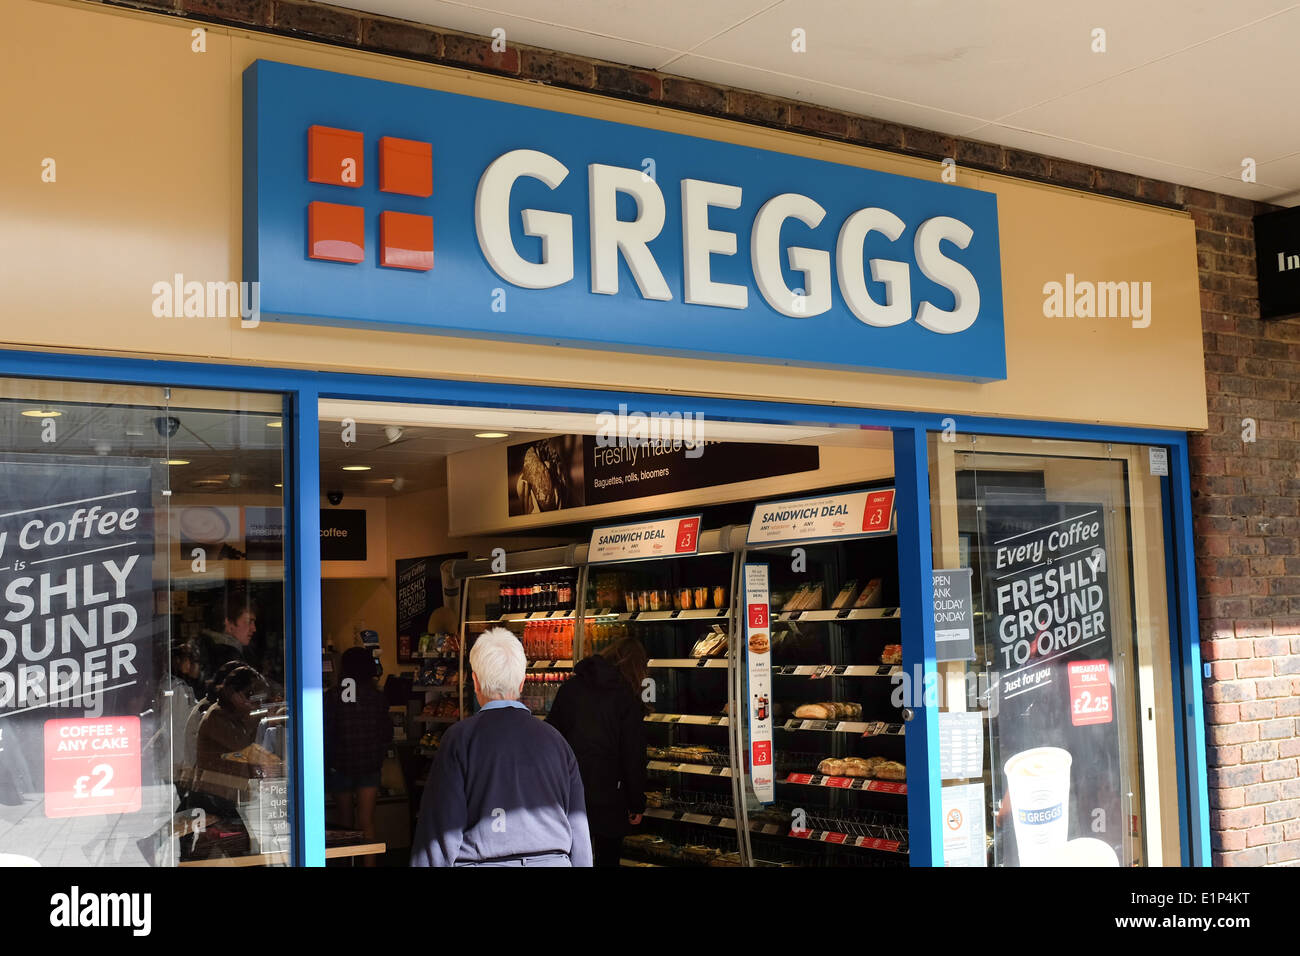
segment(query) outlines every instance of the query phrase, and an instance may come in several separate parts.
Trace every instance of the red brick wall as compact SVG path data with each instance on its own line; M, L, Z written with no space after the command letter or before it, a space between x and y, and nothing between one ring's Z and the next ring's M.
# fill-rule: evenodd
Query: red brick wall
M1300 861L1300 525L1300 321L1261 322L1258 309L1250 202L1186 189L1184 198L1196 221L1209 406L1209 431L1192 437L1194 514L1203 655L1213 673L1205 682L1212 836L1217 865L1250 866Z
M1203 652L1214 673L1205 682L1214 858L1217 865L1262 865L1300 860L1300 731L1300 357L1300 321L1264 323L1258 319L1251 202L1048 156L953 137L757 93L511 43L505 52L493 53L488 39L313 3L282 0L127 0L116 4L262 30L705 113L933 159L953 157L960 166L994 171L1088 191L1190 210L1196 222L1210 415L1208 432L1192 438L1193 487ZM1242 441L1245 417L1255 420L1256 441Z

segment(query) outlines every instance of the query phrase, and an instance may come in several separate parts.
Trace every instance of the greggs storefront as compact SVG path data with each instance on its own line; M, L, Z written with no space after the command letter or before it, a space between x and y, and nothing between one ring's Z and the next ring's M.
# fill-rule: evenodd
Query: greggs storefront
M363 857L401 863L441 735L473 712L467 649L489 625L517 633L530 661L522 699L541 718L582 659L626 640L644 649L644 820L620 835L622 865L1205 865L1210 849L1186 435L1207 423L1193 222L1184 214L715 119L256 34L107 9L24 1L12 36L59 38L26 46L6 40L0 81L25 91L0 181L5 319L0 386L0 856L36 865L312 865ZM352 647L367 649L392 722L370 775L340 774L329 707Z

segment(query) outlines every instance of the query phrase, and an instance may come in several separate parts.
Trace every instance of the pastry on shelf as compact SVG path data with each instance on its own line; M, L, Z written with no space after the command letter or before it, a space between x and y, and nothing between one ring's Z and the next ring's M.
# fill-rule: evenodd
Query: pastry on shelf
M860 718L862 714L862 704L839 702L819 702L801 705L795 709L793 716L800 719L831 720L854 720Z
M902 649L900 644L889 644L884 647L881 658L881 663L887 665L902 664Z

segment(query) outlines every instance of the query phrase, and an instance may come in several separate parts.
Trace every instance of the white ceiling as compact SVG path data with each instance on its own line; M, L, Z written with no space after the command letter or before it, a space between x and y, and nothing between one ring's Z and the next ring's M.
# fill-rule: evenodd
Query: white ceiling
M1296 52L1300 47L1300 4L1277 0L1096 0L1083 4L1036 0L706 0L332 0L336 5L480 35L502 26L509 41L583 55L781 96L887 120L1253 199L1291 205L1300 203L1300 98L1294 94ZM1242 161L1249 156L1257 163L1256 183L1242 182ZM1106 53L1092 52L1094 28L1106 30ZM793 30L805 30L807 52L792 51Z

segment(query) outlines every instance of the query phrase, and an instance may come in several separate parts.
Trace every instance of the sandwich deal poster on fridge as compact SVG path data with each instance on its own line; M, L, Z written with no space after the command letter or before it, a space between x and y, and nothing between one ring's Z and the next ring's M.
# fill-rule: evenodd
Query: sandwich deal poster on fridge
M1109 596L1107 545L1103 505L1045 502L1039 496L989 494L983 498L982 596L990 658L998 677L994 787L996 859L1009 865L1051 865L1055 863L1114 865L1123 855L1125 820L1113 625Z
M42 813L28 815L22 823L37 826L41 817L106 816L133 812L141 808L142 734L148 736L140 716L154 710L158 669L153 652L153 559L155 551L152 465L100 459L26 459L0 457L0 483L6 500L0 519L0 805L21 805L25 798L44 796ZM11 830L10 845L25 841Z

